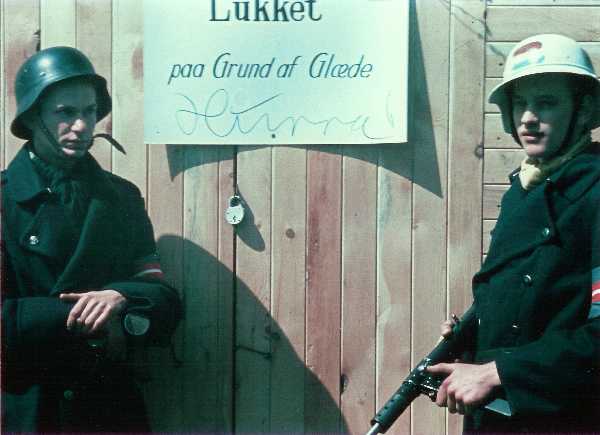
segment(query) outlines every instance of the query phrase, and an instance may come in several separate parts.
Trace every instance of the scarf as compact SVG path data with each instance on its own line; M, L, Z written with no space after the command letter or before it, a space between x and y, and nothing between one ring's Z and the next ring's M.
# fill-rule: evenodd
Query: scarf
M542 161L533 157L527 157L521 162L521 166L519 174L519 178L524 189L531 190L545 180L548 176L565 163L583 152L591 143L591 132L587 132L580 137L580 139L567 149L567 151L554 157L547 161Z
M86 168L85 161L79 163L74 168L66 169L59 168L49 164L37 156L30 149L30 156L35 169L61 204L66 210L66 214L71 217L75 230L75 234L79 235L86 217L90 199L90 187L86 175Z

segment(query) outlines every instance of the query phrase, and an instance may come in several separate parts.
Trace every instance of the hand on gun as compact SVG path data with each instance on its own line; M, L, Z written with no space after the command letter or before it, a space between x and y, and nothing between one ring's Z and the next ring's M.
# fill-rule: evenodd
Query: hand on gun
M439 388L435 402L440 407L446 406L450 413L468 414L474 409L487 402L494 388L500 385L500 381L495 362L479 365L462 363L457 359L454 363L440 363L426 368L428 372L445 378ZM444 321L441 326L442 339L447 338L452 334L452 328L458 323L458 318L454 314L451 320Z
M500 385L500 381L495 362L480 365L455 362L457 363L442 363L427 367L427 371L433 374L443 376L447 376L442 383L439 388L436 399L436 404L441 407L447 406L449 413L469 414L470 411L488 402L494 388Z
M471 307L463 316L462 322L454 315L453 320L442 323L442 338L428 355L420 361L404 380L398 389L371 420L372 426L367 435L372 435L385 432L410 405L413 400L422 393L437 401L438 406L447 406L450 412L466 413L478 405L496 413L508 416L513 415L507 400L492 397L491 392L500 382L494 362L482 365L466 364L458 362L450 363L445 361L457 361L457 357L465 350L470 330L476 328L475 308Z

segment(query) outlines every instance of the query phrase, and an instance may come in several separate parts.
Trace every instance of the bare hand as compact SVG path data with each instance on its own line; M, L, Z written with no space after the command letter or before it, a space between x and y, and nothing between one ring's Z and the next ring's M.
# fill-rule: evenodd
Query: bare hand
M66 326L68 330L74 330L83 335L92 335L103 329L109 320L118 317L125 307L126 303L126 298L115 290L107 289L107 290L84 292L86 293L64 293L60 295L60 299L65 301L76 302L68 316Z
M447 406L450 413L468 414L472 409L481 405L489 400L493 389L501 384L495 362L491 362L483 365L456 363L443 363L434 365L427 368L428 372L438 375L447 375L440 387L437 394L436 403L439 406Z
M452 329L457 323L456 319L458 318L453 314L453 319L444 321L441 325L440 329L441 333L441 336L438 342L442 341L445 338L449 338L452 334Z

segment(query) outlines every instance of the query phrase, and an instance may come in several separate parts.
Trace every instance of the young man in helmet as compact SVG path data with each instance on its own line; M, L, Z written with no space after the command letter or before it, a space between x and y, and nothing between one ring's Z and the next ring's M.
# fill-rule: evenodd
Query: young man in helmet
M526 156L520 167L510 175L511 186L502 199L501 211L486 260L473 280L474 305L478 319L471 325L473 361L469 363L448 363L430 367L429 371L446 377L437 395L437 403L450 411L468 415L465 420L465 432L498 432L599 433L600 425L597 413L600 408L600 165L599 144L591 141L591 130L600 126L600 84L588 56L575 41L560 35L536 35L518 43L508 55L502 82L490 94L489 101L500 106L504 128L524 149ZM513 416L507 417L485 410L481 406L498 397L507 399ZM447 322L443 327L443 335L450 333Z
M104 78L96 74L92 65L82 53L70 47L53 47L39 52L27 60L18 71L15 84L17 113L11 125L11 132L27 142L2 174L2 427L6 432L148 432L142 397L126 364L127 345L131 343L168 344L181 312L177 292L162 281L152 230L139 190L130 182L102 170L89 153L96 123L111 111L111 102Z

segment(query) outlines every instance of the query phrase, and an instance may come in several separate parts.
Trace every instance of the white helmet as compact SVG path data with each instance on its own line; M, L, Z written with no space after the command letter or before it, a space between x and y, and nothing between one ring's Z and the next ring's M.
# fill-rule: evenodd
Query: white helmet
M512 83L519 78L535 74L554 73L560 73L571 74L583 77L589 77L592 84L594 103L594 115L589 126L593 129L600 126L600 84L588 54L582 49L576 41L562 35L554 34L543 34L530 37L516 44L507 57L504 70L502 83L498 85L491 91L488 101L499 106L502 116L503 127L506 132L512 134L512 122L510 110L510 101L506 91Z

